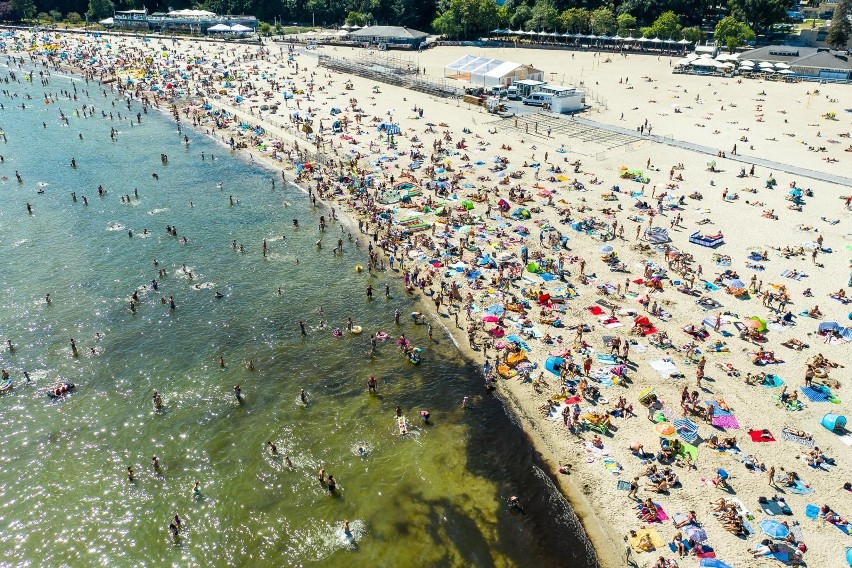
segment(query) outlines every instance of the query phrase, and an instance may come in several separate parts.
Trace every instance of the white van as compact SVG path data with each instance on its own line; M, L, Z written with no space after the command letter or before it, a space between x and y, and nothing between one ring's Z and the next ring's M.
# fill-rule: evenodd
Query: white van
M550 105L552 103L552 99L553 95L549 93L543 93L537 92L529 95L529 96L522 99L523 104L527 105L538 106Z
M517 86L512 85L507 88L507 98L510 100L519 100L521 97Z

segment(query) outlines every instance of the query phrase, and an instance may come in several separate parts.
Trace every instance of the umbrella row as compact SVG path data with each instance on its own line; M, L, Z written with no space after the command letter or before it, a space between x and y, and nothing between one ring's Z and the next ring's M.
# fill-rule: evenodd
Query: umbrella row
M694 44L694 42L684 39L679 40L669 39L639 37L639 38L628 37L587 34L574 34L567 32L562 34L555 32L514 30L497 28L490 33L494 34L513 35L533 37L550 37L555 38L560 37L569 38L612 41L647 43L661 44L662 43L686 45Z

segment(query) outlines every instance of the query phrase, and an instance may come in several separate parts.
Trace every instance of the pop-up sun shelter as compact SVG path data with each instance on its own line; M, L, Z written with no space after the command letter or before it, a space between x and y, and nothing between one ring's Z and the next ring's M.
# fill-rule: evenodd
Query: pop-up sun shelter
M829 413L822 418L821 423L825 428L836 433L843 433L846 427L847 421L846 417Z

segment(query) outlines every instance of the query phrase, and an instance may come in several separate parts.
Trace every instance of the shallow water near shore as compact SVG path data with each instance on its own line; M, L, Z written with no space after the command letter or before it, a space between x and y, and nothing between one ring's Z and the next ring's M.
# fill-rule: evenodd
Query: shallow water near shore
M150 109L139 126L131 126L124 103L78 81L81 99L44 105L41 94L71 87L67 79L52 78L50 87L10 84L3 87L33 100L3 96L0 122L9 142L1 145L0 220L0 338L13 340L16 350L0 352L0 363L15 379L16 389L0 398L0 549L3 561L15 565L390 565L597 565L573 513L539 466L526 438L498 400L484 394L479 374L440 332L430 346L424 326L414 326L406 316L417 306L393 280L353 270L365 260L366 241L359 250L344 236L344 255L331 254L341 232L335 223L321 236L316 225L328 208L312 208L301 190L282 184L278 175L230 155L226 148L190 131L188 148L171 120ZM410 365L390 340L380 344L378 357L368 357L370 332L403 333L424 350L421 365ZM67 380L78 384L73 395L51 402L44 389ZM330 332L348 317L364 328L364 334L334 338ZM333 474L341 485L332 497L315 478L320 467ZM411 435L398 437L393 409L400 404L411 425ZM171 540L166 526L177 512L185 525L178 543ZM269 439L293 460L292 470L265 450ZM504 502L514 493L521 497L525 514L511 514ZM379 376L379 396L366 395L366 376ZM155 413L150 402L154 388L164 397L165 409ZM128 297L138 289L141 303L135 316L128 309ZM95 117L74 116L83 103L96 105ZM189 240L185 246L164 230L169 224ZM422 426L417 412L429 408L433 425ZM376 300L367 302L363 291L369 282L377 289ZM178 308L172 313L159 299L173 295ZM231 390L239 383L246 401L238 405ZM309 337L300 337L298 319L308 320ZM81 356L72 357L69 338L75 337ZM299 388L309 392L310 405L299 403ZM393 310L404 313L400 330L393 323ZM157 455L163 471L157 475L149 463ZM136 483L126 482L126 467L135 469ZM153 258L170 274L159 279ZM459 403L469 395L473 406L465 412ZM245 245L245 254L233 251L232 240ZM391 300L381 293L385 282L391 282ZM260 252L264 237L270 246L266 260ZM68 115L70 127L59 121L60 108ZM194 481L201 483L201 496L193 496ZM110 139L110 126L120 131L116 141ZM144 288L157 277L159 290ZM340 528L349 519L351 538ZM98 198L99 183L109 192Z

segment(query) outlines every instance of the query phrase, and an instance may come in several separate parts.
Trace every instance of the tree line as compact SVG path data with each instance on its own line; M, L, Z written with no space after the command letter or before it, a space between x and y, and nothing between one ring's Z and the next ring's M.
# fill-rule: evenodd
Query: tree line
M185 0L0 0L0 20L80 21L85 16L94 21L111 16L114 10L147 8L150 13L172 9L193 8L205 9L221 14L249 14L266 23L289 24L334 25L344 23L355 25L398 25L432 31L454 39L470 39L490 34L494 29L526 30L606 36L629 36L677 40L702 41L711 29L717 43L733 49L754 40L756 35L767 33L773 25L784 22L790 5L788 0L506 0L500 5L494 0L207 0L199 1ZM849 0L840 0L829 34L829 44L843 47L850 36L849 22L844 16L848 11ZM260 31L271 33L275 28L263 24Z

